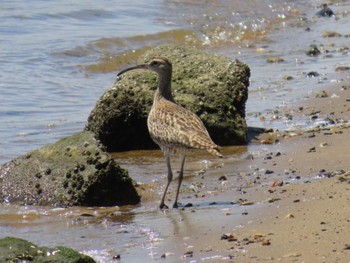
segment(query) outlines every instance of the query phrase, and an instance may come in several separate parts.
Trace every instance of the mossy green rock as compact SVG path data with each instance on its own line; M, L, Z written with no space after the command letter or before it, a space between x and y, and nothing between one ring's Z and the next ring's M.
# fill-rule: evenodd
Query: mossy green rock
M81 254L73 249L61 246L58 246L54 248L39 247L28 241L22 239L11 237L7 237L0 239L0 262L10 262L17 263L22 262L45 263L97 263L91 257Z
M141 200L134 187L133 182L129 176L127 171L119 167L113 159L109 156L104 147L94 136L93 132L83 131L62 139L55 143L30 152L11 161L3 165L0 169L0 202L4 202L34 205L69 206L75 205L88 206L109 206L131 204L136 204Z
M250 70L247 65L237 60L232 61L224 57L201 51L193 47L174 45L164 45L148 51L139 59L138 64L149 61L152 57L159 56L167 57L173 63L173 70L172 89L175 100L180 104L198 115L202 120L215 143L223 145L245 144L247 140L247 126L245 120L245 105L248 95ZM104 93L89 116L86 129L94 132L109 151L114 151L155 148L155 145L150 138L147 127L147 117L153 101L153 95L156 88L156 77L154 73L142 70L136 70L126 73L121 79L117 79L114 85Z

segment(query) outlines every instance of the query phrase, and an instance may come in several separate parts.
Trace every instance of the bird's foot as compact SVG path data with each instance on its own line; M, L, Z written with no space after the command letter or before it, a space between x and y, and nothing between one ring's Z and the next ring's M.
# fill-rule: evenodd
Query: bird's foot
M176 201L173 205L173 208L178 208L178 203Z
M160 207L161 210L168 209L169 209L169 207L163 203L161 203L159 207Z

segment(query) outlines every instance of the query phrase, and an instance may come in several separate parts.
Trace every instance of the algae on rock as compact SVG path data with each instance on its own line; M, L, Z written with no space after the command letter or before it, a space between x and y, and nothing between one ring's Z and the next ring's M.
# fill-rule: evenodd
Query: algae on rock
M198 115L202 120L215 143L223 145L245 144L247 140L247 126L245 120L245 104L248 97L250 70L247 65L237 60L232 61L227 58L204 52L192 47L176 45L166 45L149 50L139 59L138 64L149 61L152 57L159 56L167 57L173 65L172 91L176 101ZM147 117L153 101L153 95L156 88L156 76L151 72L139 70L128 73L121 79L117 79L114 85L103 94L88 118L87 130L93 131L109 151L117 151L137 149L147 149L156 147L148 133L147 124Z
M54 248L39 247L30 242L23 239L12 237L7 237L0 239L0 262L22 262L45 263L96 263L96 261L90 257L85 255L81 254L73 249L62 246L58 246Z
M141 200L134 187L133 182L129 176L127 170L122 169L106 152L103 145L95 139L94 133L83 131L62 139L55 143L30 152L11 161L3 165L0 169L0 201L3 202L37 205L70 206L74 205L91 206L109 206L129 204L136 204Z

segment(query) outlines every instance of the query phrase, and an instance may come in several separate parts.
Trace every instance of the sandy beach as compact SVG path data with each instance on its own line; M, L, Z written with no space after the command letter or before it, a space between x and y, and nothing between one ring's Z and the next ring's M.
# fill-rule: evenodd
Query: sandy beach
M190 239L194 241L190 246L183 250L183 262L345 262L350 262L350 213L349 209L350 193L349 151L350 143L349 137L350 133L349 124L345 123L322 127L316 127L310 130L286 132L261 136L261 140L265 142L268 137L278 138L278 142L266 145L268 154L264 154L254 158L254 163L261 171L253 183L261 186L242 189L242 214L233 215L223 209L223 215L217 215L215 222L209 214L207 218L192 216L191 223L203 225L202 231L193 231L190 235ZM350 96L350 88L349 83L343 83L328 86L326 91L329 96L320 98L313 94L295 109L286 110L294 117L309 118L316 112L319 117L329 118L340 122L347 115L350 108L347 100ZM175 262L178 255L170 253L169 262ZM218 196L230 194L223 191ZM239 170L247 169L243 167L235 167ZM234 223L229 224L231 216ZM191 214L196 214L195 207ZM242 177L247 176L243 171Z

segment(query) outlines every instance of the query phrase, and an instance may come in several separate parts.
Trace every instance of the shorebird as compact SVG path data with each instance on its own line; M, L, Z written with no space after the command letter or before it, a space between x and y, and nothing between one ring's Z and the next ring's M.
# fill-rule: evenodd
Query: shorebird
M168 172L167 181L160 205L160 209L169 208L165 204L165 197L173 177L171 165L170 156L173 152L179 154L181 163L176 194L173 208L177 208L179 192L183 177L185 159L185 155L187 151L196 149L205 150L218 157L222 157L219 151L219 146L214 143L204 125L198 116L176 103L172 95L171 87L172 69L172 64L167 58L161 57L155 57L148 63L139 65L125 69L118 73L118 77L128 71L139 69L145 69L153 71L158 75L157 88L154 95L153 104L147 119L148 129L151 137L155 143L159 145L164 154Z

